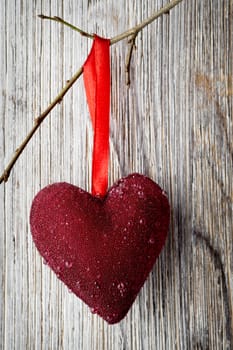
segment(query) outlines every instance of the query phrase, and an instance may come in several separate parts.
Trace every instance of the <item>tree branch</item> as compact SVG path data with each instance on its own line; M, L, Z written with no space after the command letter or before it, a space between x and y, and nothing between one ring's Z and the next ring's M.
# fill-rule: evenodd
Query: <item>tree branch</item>
M0 177L0 184L7 181L10 175L12 169L17 160L43 121L55 106L62 101L63 98L66 93L82 74L84 68L80 67L73 77L68 81L61 91L42 114L38 116L35 120L34 126L21 144L16 150L11 160L5 169ZM131 46L129 52L127 56L127 60L126 64L129 68L130 63L135 40L138 33L145 27L164 14L166 14L174 7L183 0L173 0L151 16L133 28L114 37L110 40L110 44L112 45L128 37L131 37ZM50 19L68 26L73 29L77 31L82 35L93 39L93 35L89 34L58 17L52 17L41 15L39 15L40 18L45 19Z

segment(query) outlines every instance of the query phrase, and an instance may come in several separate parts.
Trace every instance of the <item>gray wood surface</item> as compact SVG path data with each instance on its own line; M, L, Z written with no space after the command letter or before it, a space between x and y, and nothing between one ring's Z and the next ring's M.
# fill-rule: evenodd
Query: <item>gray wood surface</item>
M175 349L233 349L233 280L232 229L233 91L233 0L185 0L175 9L146 28L138 35L131 65L131 84L129 89L125 83L124 63L128 50L127 39L111 47L112 77L111 140L110 185L119 178L135 171L148 175L162 186L168 193L172 209L169 238L154 268L127 317L119 324L111 326L95 315L61 283L43 262L32 241L29 226L29 213L33 197L44 186L52 182L67 181L90 191L92 143L92 131L81 78L47 118L16 164L8 182L0 186L0 348L5 350L42 349L120 350ZM57 15L92 33L111 37L135 25L161 7L167 0L87 0L46 1L28 0L14 1L0 0L0 173L32 126L34 118L45 109L66 82L84 62L92 43L75 32L56 23L40 20L36 14Z

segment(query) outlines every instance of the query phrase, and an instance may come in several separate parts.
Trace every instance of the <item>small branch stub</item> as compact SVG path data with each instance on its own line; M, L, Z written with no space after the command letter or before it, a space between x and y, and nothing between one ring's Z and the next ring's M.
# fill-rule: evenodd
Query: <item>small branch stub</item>
M135 32L129 40L128 42L130 45L128 53L126 59L125 67L126 77L126 85L129 86L130 84L130 67L132 55L134 49L136 49L136 45L135 44L136 38L139 32Z

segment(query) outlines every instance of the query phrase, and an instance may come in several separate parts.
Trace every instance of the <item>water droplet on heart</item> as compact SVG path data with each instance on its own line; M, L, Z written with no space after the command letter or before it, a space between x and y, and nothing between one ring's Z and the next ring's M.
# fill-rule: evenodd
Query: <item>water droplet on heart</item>
M96 278L99 279L100 279L101 275L99 274L97 274Z
M48 263L44 258L43 263L45 265L49 264Z
M127 240L127 237L125 236L122 238L125 240Z
M70 224L67 222L65 222L65 225L68 226Z
M145 223L144 221L145 220L141 218L139 221L139 222L141 225Z
M73 265L73 263L71 262L66 261L65 264L65 265L67 268L71 268Z
M167 192L163 190L162 192L162 196L163 195L166 197L168 197Z
M129 228L132 224L132 221L128 221L127 225Z
M144 196L144 192L142 191L138 191L138 194L139 198L143 198Z
M90 297L93 298L94 296L94 294L91 294Z
M79 289L80 289L81 285L81 283L82 282L78 281L76 283L76 288Z
M100 286L98 282L96 280L94 283L96 289L100 289Z
M90 309L92 314L96 314L98 310L98 309L94 307Z
M155 242L155 241L154 237L150 237L149 242L149 244L154 244Z
M119 290L123 289L125 286L123 282L120 282L117 287Z
M56 267L57 271L60 271L62 269L60 268L62 267L58 266Z
M86 271L89 272L90 270L89 266L88 268L87 266Z
M121 296L123 297L125 294L127 289L126 288L124 283L122 282L121 282L117 285L117 289L119 290Z

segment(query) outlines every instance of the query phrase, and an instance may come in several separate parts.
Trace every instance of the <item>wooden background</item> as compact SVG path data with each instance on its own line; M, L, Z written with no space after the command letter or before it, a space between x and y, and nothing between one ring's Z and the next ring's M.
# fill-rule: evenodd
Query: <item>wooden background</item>
M131 88L126 87L124 66L128 48L126 40L111 47L112 75L111 146L110 185L119 178L135 171L148 175L161 185L168 193L172 209L169 237L165 247L139 296L125 319L112 327L95 315L63 285L42 261L32 241L28 222L31 203L34 196L40 189L51 182L64 181L73 183L90 191L92 139L92 132L81 78L47 118L17 163L7 183L0 186L0 348L5 350L42 349L120 350L175 349L233 349L233 282L232 227L233 93L233 0L184 0L175 9L146 28L138 36L131 66ZM32 126L34 118L42 112L66 82L84 62L92 43L90 39L84 38L77 33L56 23L40 20L36 14L57 15L92 33L112 37L140 22L162 6L168 0L68 0L64 1L54 0L0 0L0 119L0 166L2 171L15 150Z

